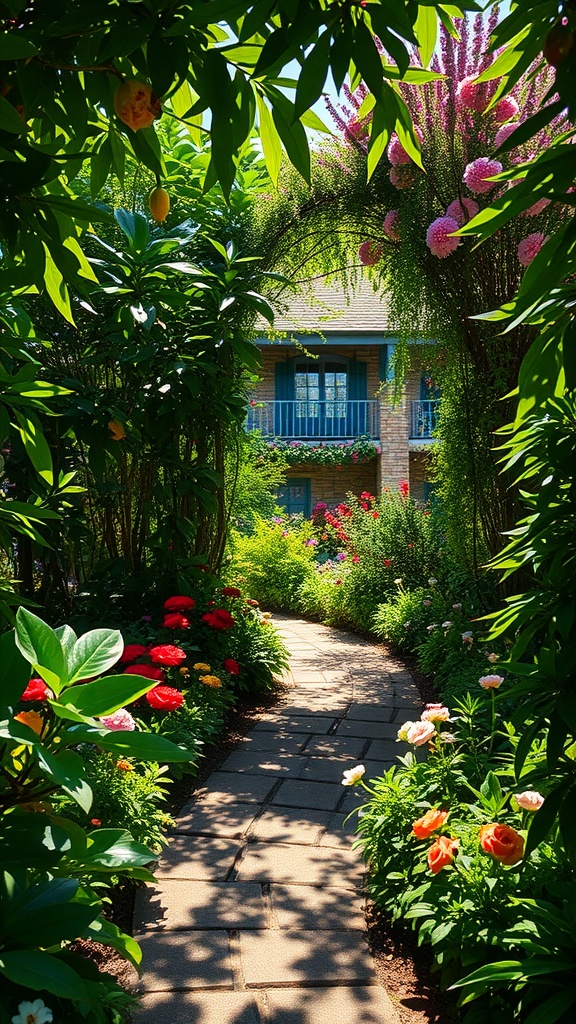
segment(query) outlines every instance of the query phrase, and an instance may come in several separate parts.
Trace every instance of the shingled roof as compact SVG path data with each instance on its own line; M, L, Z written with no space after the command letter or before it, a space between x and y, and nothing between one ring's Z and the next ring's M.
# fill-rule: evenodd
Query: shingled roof
M273 332L288 332L300 334L314 332L331 335L352 334L357 336L362 334L381 335L390 330L388 309L384 291L375 291L371 282L363 277L349 294L345 292L343 286L335 282L327 283L325 279L319 279L297 292L285 291L276 307L277 311L273 328ZM265 327L262 320L258 325L259 331Z

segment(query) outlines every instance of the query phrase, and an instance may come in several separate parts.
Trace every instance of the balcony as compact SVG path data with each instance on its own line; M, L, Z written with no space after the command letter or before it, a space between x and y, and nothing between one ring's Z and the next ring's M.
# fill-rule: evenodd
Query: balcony
M411 423L410 440L431 440L436 429L440 400L419 400L411 402Z
M246 425L247 431L259 431L263 437L277 437L312 441L349 440L364 436L377 441L380 435L380 423L379 402L374 400L343 401L270 401L258 402L249 409Z

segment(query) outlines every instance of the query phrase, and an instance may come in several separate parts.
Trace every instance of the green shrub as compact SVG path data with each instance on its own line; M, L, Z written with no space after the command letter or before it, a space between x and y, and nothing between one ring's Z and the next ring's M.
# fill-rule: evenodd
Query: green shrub
M436 587L405 589L402 584L397 584L395 596L387 602L378 606L373 616L372 627L377 636L394 643L403 651L414 652L418 644L423 642L428 635L428 627L435 623L447 621L445 617L447 615L445 599Z
M298 591L303 582L313 574L314 547L305 545L312 532L310 524L305 522L291 522L288 527L283 521L270 523L256 519L254 532L250 537L234 532L231 543L232 559L230 566L231 577L243 583L245 590L266 607L285 610L298 610Z
M247 694L256 694L268 691L272 688L275 678L289 666L289 656L285 644L270 620L264 615L248 611L236 617L236 625L227 638L228 656L236 660L240 668L240 675L231 679L231 684L234 688Z
M161 767L155 762L143 763L130 758L121 758L92 746L81 750L81 754L85 769L85 776L95 795L90 810L86 813L76 804L68 800L61 801L60 813L85 827L124 828L128 826L134 838L157 852L166 844L165 831L173 822L169 815L161 806L166 800L166 786L170 783L165 766Z

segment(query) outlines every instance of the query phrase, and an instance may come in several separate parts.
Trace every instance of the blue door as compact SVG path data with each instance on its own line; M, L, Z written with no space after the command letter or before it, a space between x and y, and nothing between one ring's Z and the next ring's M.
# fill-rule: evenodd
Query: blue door
M277 501L280 506L284 508L287 514L291 515L300 514L307 518L310 514L311 510L311 483L310 479L302 478L290 478L285 485L282 485L277 491Z

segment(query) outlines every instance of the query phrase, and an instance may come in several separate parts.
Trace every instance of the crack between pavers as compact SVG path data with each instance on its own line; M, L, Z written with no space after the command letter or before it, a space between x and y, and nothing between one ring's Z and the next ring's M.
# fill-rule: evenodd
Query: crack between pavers
M233 991L246 991L247 987L245 981L242 965L240 950L240 932L236 929L228 929L229 953L230 961L233 978Z
M280 929L280 925L274 911L273 903L271 893L271 881L265 881L260 883L262 900L264 905L265 918L268 930L279 931Z

